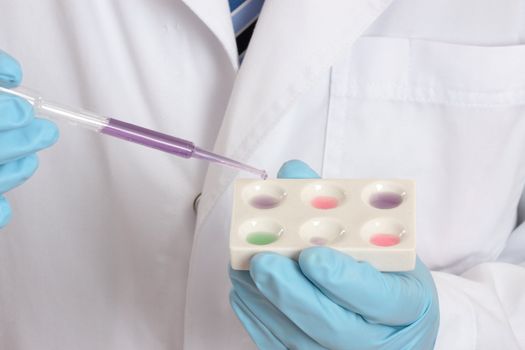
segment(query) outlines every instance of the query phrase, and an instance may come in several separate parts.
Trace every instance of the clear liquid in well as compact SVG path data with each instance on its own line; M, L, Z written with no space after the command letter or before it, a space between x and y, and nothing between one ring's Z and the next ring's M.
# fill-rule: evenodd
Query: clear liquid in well
M327 239L320 237L313 237L310 239L310 243L314 245L322 246L327 244L328 243Z

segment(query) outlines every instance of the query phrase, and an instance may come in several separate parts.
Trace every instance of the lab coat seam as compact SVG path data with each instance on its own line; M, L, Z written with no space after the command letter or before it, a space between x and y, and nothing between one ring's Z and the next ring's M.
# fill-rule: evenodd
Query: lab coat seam
M374 96L376 97L366 96L344 96L348 98L353 98L361 100L374 100L397 101L411 103L425 103L439 105L444 105L460 107L487 109L511 107L521 106L523 104L511 105L504 105L490 104L482 105L484 104L460 103L444 102L442 101L417 99L403 98L405 99L390 97L382 97Z
M323 170L325 171L323 175L332 177L339 173L340 174L341 161L342 157L343 149L337 146L336 140L340 140L342 136L342 128L340 126L344 119L345 119L344 112L348 110L347 99L343 99L334 93L330 93L330 109L327 118L325 137L325 156L324 161L326 165ZM332 68L331 85L330 87L331 91L336 91L339 89L345 89L346 80L336 79L342 74L338 72L340 66L335 64ZM346 73L343 66L342 73ZM351 113L347 118L352 118ZM331 163L331 167L327 165Z
M404 83L398 84L401 85L408 86L413 84L409 81L414 74L414 68L413 70L414 64L413 45L413 41L412 39L408 39L407 43L408 47L408 51L407 56L408 54L407 72L405 76L406 81ZM370 83L373 84L375 83Z
M332 97L333 81L334 68L332 66L329 73L328 94L328 105L326 109L326 114L325 118L326 122L325 125L324 136L322 162L322 167L320 171L321 176L323 176L326 168L327 163L326 159L328 151L328 136L329 130L330 116L332 113L333 105L334 105Z
M403 101L446 104L474 107L493 107L525 104L525 84L514 85L509 90L504 87L499 91L482 91L475 85L471 89L468 83L463 86L447 86L447 80L443 81L443 85L432 84L429 78L422 77L418 78L417 70L415 70L417 54L414 44L421 41L417 39L407 38L403 40L408 44L407 56L400 65L407 70L399 80L369 81L357 79L351 65L344 63L346 82L345 89L333 91L339 97L359 97L384 98ZM493 89L491 84L488 89Z
M519 21L520 25L518 36L519 41L521 44L525 43L525 1L523 0L521 0L519 5L520 9L519 13L521 14L521 20Z
M333 93L337 97L344 97L368 99L382 99L412 102L433 103L438 104L486 108L505 107L525 105L525 89L520 89L501 93L499 92L472 92L463 90L451 89L443 89L435 87L416 87L403 84L385 84L373 83L361 84L353 80L348 86L345 93ZM485 100L491 96L494 103L468 102L473 101Z
M427 90L449 92L460 94L485 95L490 95L505 94L516 95L525 94L525 85L502 91L478 91L466 88L450 88L443 86L420 83L404 83L383 81L377 82L369 82L363 83L356 79L349 79L348 82L349 82L348 86L353 87L358 86L364 88L368 87L381 88L402 88L415 91L422 90L422 91ZM346 95L344 92L340 95Z
M465 297L467 299L468 303L468 308L470 312L471 316L471 318L476 321L474 321L473 329L473 333L474 333L472 345L473 345L472 349L474 350L477 348L478 344L478 328L477 323L478 319L475 310L474 306L471 301L467 294Z

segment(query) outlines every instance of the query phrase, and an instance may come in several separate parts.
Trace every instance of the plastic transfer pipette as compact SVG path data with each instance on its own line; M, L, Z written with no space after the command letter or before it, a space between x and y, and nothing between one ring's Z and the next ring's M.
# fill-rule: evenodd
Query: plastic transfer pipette
M139 144L185 158L194 158L201 159L220 164L255 174L264 179L267 179L267 173L263 170L258 169L231 159L207 151L195 146L193 142L185 140L128 123L115 119L100 116L90 112L77 110L54 103L48 102L37 94L28 89L21 87L14 89L9 89L0 87L0 92L17 96L23 98L33 105L36 114L40 116L45 116L54 119L65 120L103 134L108 135Z

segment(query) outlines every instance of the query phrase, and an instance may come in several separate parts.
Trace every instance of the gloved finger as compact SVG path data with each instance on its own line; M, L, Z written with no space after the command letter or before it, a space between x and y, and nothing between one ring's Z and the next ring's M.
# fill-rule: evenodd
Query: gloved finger
M418 319L428 308L432 300L432 292L427 289L433 287L433 283L428 283L423 266L419 260L416 268L413 272L399 273L381 273L366 262L359 262L345 254L326 247L314 247L303 250L299 257L299 264L303 274L327 296L339 305L363 316L367 321L389 325L407 325Z
M2 196L0 196L0 229L7 225L11 218L12 214L11 209L6 199Z
M0 50L0 86L9 88L18 86L22 79L22 70L19 63L12 57L6 53Z
M282 344L249 309L233 290L230 294L230 305L248 333L253 341L259 349L281 349L285 350L288 348Z
M342 349L341 344L345 344L344 349L352 348L351 344L366 344L366 348L360 347L358 349L379 348L395 330L394 328L366 322L361 316L345 309L333 302L328 298L302 274L297 263L291 259L274 253L259 253L251 259L250 273L255 284L261 293L303 331L324 347L331 349Z
M318 174L305 163L299 160L290 160L283 164L278 172L277 178L290 179L302 179L317 178L321 178Z
M58 138L58 130L55 124L46 120L36 118L28 126L13 130L5 131L0 133L0 164L4 164L28 155L42 149L50 146L55 143Z
M4 193L12 189L26 181L30 177L34 174L38 166L38 159L35 153L28 156L2 165L0 165L0 193Z
M0 94L0 131L2 131L20 128L29 124L33 119L34 114L32 106L26 101L18 97L5 94Z
M289 349L325 349L306 334L292 322L264 296L260 292L255 285L248 271L237 271L230 268L230 277L236 294L253 316L258 320L283 344Z

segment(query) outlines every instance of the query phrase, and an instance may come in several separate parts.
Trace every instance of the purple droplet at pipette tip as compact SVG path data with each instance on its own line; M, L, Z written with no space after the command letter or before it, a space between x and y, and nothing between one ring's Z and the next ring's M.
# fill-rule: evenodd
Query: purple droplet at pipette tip
M101 133L113 136L128 141L136 143L165 152L185 158L194 158L201 159L220 164L255 174L265 180L268 178L266 171L254 168L250 166L234 160L201 149L195 146L192 142L161 133L132 124L115 119L109 118L107 125L100 129Z

